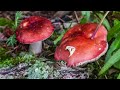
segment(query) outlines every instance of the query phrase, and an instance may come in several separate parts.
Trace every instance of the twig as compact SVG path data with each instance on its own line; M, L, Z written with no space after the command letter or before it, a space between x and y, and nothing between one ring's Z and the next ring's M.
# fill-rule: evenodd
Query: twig
M96 61L100 69L101 69L101 67L98 61ZM106 75L105 74L105 79L108 79Z
M65 21L59 17L57 18L61 21L63 22L61 23L65 23Z
M76 11L74 11L75 16L78 23L79 23L79 19Z
M105 18L108 14L110 11L107 11L103 17L98 25L95 30L91 37L91 39L94 39L95 35L97 32L99 28L103 22Z
M12 52L18 48L18 47L17 45L14 49L7 52L5 54L11 53Z
M59 17L61 18L62 17L65 15L66 15L72 12L73 11L57 11L53 16L52 18Z

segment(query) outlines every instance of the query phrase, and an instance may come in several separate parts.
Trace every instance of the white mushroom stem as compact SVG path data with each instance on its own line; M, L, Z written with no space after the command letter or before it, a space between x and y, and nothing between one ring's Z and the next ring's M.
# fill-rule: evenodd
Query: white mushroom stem
M40 41L30 44L29 48L29 52L32 52L33 54L37 54L41 53L42 49L42 41Z
M75 47L71 46L66 46L65 50L68 50L70 54L69 56L70 58L71 54L72 56L75 51Z

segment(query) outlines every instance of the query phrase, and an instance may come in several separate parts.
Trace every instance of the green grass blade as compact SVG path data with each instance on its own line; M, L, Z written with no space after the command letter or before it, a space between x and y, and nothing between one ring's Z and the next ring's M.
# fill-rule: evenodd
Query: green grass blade
M59 38L57 38L52 42L54 42L54 46L55 45L61 40L65 33L65 30L62 31L64 32L60 33L62 34L57 37Z
M120 21L117 19L115 19L113 23L114 23L114 26L120 23Z
M87 21L90 19L90 11L81 11L83 17L84 15L86 17Z
M117 78L118 79L120 79L120 73Z
M118 35L116 38L112 43L109 50L108 51L106 55L105 60L106 61L110 58L113 52L114 51L120 48L120 31Z
M120 60L113 65L113 66L118 69L120 69Z
M87 19L84 17L80 20L80 24L84 24L87 23Z
M102 75L103 74L113 65L120 60L120 49L116 51L105 64L102 68L98 75Z
M88 22L90 18L90 11L81 11L83 17L80 21L80 24L83 24Z
M108 32L108 36L107 38L109 42L120 31L120 22L116 22L116 25L115 25L111 28L111 30ZM114 23L115 24L115 23Z

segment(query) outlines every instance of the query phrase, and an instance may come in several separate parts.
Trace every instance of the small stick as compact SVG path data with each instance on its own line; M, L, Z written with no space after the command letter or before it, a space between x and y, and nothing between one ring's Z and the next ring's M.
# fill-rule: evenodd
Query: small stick
M18 48L18 47L17 45L14 49L7 52L5 54L11 53L12 52Z
M79 19L76 11L74 11L75 16L78 23L79 23Z
M61 21L63 22L61 23L65 23L65 21L59 17L57 18Z
M94 37L97 32L99 28L103 22L105 18L108 14L110 11L107 11L103 17L98 25L95 30L91 37L91 39L94 39Z

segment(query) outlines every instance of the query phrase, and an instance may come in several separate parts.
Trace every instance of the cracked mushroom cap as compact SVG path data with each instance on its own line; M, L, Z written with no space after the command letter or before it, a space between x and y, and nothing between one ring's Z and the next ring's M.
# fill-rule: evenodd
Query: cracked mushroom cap
M73 27L66 32L61 41L61 44L57 47L54 55L56 61L57 60L62 60L66 61L68 66L76 66L86 64L90 62L92 62L98 59L103 55L105 54L108 48L107 37L107 31L105 27L104 26L100 26L100 27L97 32L94 38L95 39L91 39L91 37L96 28L98 24L94 23L88 23L86 24L78 24Z
M51 22L51 21L46 18L37 16L31 16L31 17L24 19L20 24L16 31L16 38L20 43L27 44L33 43L41 40L44 40L50 37L52 34L54 30L53 26Z

